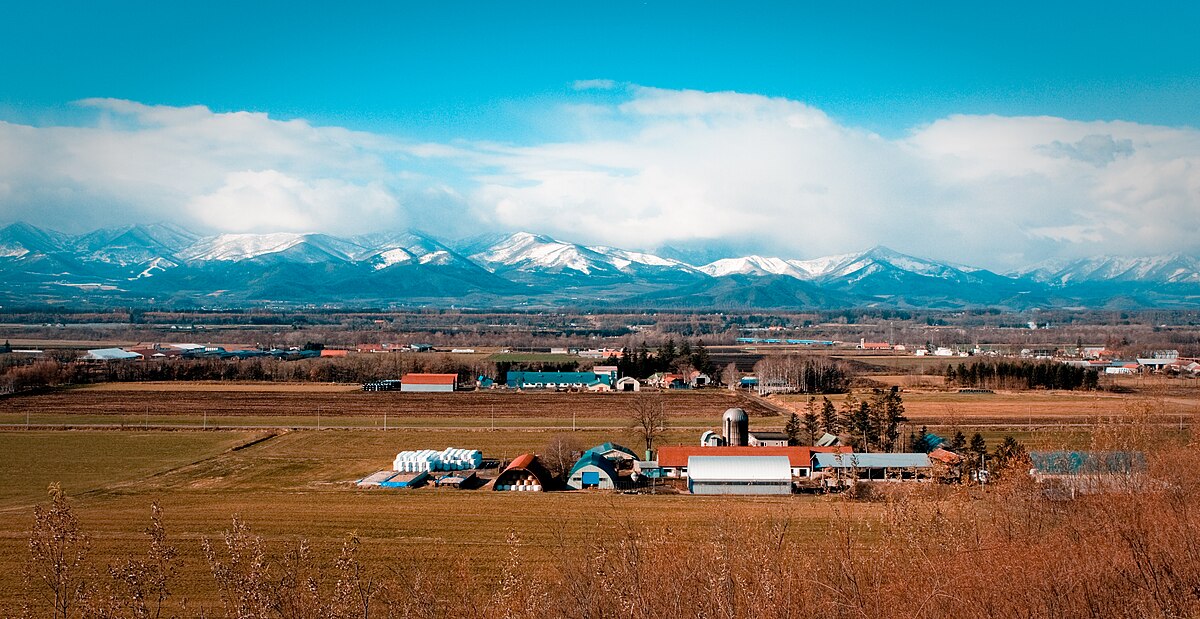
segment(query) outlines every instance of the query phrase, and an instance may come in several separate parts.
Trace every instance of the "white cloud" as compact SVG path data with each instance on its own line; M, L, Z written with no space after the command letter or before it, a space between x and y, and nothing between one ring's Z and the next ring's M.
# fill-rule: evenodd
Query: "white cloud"
M394 216L399 207L397 201L377 183L355 185L336 179L321 179L309 182L272 170L230 173L218 191L193 198L186 207L199 221L214 229L238 232L316 231L338 233L361 232L363 222L386 220L399 225Z
M526 229L580 241L641 248L706 239L799 258L849 251L880 244L923 255L1000 268L1058 255L1137 254L1200 250L1200 131L1123 122L1080 122L1051 117L949 116L892 139L848 125L803 102L743 93L669 90L584 79L556 118L571 140L532 144L428 143L246 112L216 113L202 106L172 107L94 98L79 103L94 116L77 126L29 126L0 122L0 218L73 229L133 221L166 220L223 231L274 230L368 231L410 225L446 235L501 229Z

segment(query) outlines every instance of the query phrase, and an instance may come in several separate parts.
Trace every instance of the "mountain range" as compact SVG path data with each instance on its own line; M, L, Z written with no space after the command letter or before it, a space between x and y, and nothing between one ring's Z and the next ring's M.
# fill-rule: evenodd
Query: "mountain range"
M1025 309L1037 307L1168 308L1200 306L1200 261L1194 256L1106 257L1047 263L1006 274L906 255L884 247L807 260L748 255L693 265L673 257L606 246L588 246L527 232L445 241L417 231L383 232L350 237L313 233L229 234L203 236L170 224L137 225L69 235L17 222L0 230L0 304L64 303L82 305L145 304L178 307L234 307L264 304L542 308L559 307L713 309L829 309L866 306L950 309L974 307Z

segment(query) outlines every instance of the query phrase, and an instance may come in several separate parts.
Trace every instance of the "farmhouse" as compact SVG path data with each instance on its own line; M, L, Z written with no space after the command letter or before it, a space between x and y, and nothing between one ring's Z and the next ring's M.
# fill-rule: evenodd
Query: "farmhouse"
M102 349L90 349L82 358L82 360L89 361L109 361L122 360L141 359L144 355L134 352L130 352L120 348L106 348Z
M789 458L785 456L689 456L688 461L688 490L694 494L721 494L725 495L764 494L790 494L792 490L792 479Z
M592 451L588 451L577 461L570 471L566 483L567 487L576 490L592 488L601 489L613 489L617 487L618 474L612 463L607 459Z
M457 374L433 374L412 373L403 375L401 381L401 392L454 392L457 381Z
M497 491L545 491L549 489L552 477L536 457L531 454L522 454L513 460L499 475L494 482L493 489Z

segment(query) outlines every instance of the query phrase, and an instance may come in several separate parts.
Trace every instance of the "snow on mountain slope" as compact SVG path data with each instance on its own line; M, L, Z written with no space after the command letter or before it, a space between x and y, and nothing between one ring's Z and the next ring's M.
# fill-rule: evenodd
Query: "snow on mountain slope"
M54 231L43 230L23 222L18 222L0 229L0 257L13 258L19 258L32 253L50 253L61 251L70 239L65 235Z
M407 263L412 261L417 258L414 254L404 248L396 247L396 248L385 250L373 256L370 260L374 269L379 270L398 264Z
M470 257L494 272L507 269L527 271L548 271L552 272L573 271L586 275L610 270L612 266L605 260L603 255L583 246L559 241L547 236L523 232L518 232L502 239Z
M778 258L753 255L745 257L722 259L700 267L699 270L713 277L721 277L737 274L761 276L766 275L784 275L803 280L810 279L809 273L794 266L790 261Z
M352 261L355 257L366 253L367 249L355 243L322 234L283 233L253 234L225 234L201 240L177 253L179 258L191 262L224 261L236 262L286 252L292 261L307 262L317 262L331 260Z
M1092 282L1194 283L1200 283L1200 261L1197 257L1180 254L1139 257L1117 257L1111 256L1082 259L1068 262L1051 261L1027 270L1015 272L1011 275L1026 277L1040 282L1064 285Z

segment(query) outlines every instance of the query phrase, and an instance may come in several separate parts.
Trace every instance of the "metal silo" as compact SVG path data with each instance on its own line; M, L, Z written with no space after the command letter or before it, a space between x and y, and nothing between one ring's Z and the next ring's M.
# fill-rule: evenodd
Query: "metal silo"
M740 408L731 408L726 410L723 415L722 432L728 446L744 446L748 445L748 418L746 412Z

